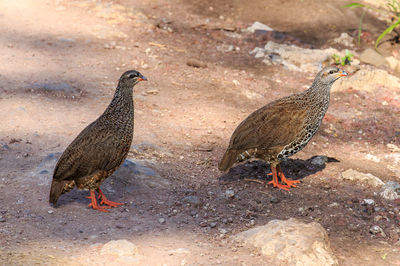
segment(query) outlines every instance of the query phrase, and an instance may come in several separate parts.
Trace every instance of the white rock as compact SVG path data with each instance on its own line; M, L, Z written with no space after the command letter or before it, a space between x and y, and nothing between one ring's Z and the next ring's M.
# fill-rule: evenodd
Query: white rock
M351 88L355 90L372 92L381 88L381 87L394 88L398 90L400 86L400 79L390 74L385 70L377 69L371 66L362 66L360 70L353 74L341 79L334 83L331 90L333 92L342 91Z
M389 181L385 183L382 188L380 194L381 197L388 200L395 200L399 198L400 198L399 193L400 195L400 184L396 182L390 181Z
M129 241L122 239L124 240L112 240L106 243L101 249L101 255L108 255L120 257L123 256L133 256L137 254L137 249L136 245Z
M394 144L389 143L385 145L387 146L386 147L392 152L400 152L400 147L399 147Z
M273 31L273 29L266 25L262 23L258 22L254 22L252 26L248 27L245 31L253 33L257 30Z
M337 265L338 263L330 248L330 244L327 233L321 225L314 222L307 224L292 218L288 220L273 220L264 226L259 226L238 234L233 238L237 241L260 248L262 254L274 260L275 264L283 265L284 262L289 265L303 266L322 265Z
M342 180L347 180L359 182L373 186L377 187L380 186L384 185L383 181L377 177L369 173L365 174L352 169L345 170L347 171L342 172L339 178L344 179Z
M353 38L348 34L344 32L338 37L339 38L334 39L334 43L335 42L348 47L354 47L353 40Z
M234 51L235 47L233 45L223 44L221 45L220 45L216 47L217 51L224 52L224 53Z
M399 72L400 72L400 61L395 58L396 57L390 56L385 58L389 65L391 69L396 71Z
M169 255L178 254L188 254L191 252L188 249L184 248L176 248L178 249L170 250L168 252Z
M370 154L366 154L365 157L368 161L369 160L379 163L377 162L380 162L380 160L377 156Z
M375 205L375 201L372 199L364 199L362 202L363 205Z

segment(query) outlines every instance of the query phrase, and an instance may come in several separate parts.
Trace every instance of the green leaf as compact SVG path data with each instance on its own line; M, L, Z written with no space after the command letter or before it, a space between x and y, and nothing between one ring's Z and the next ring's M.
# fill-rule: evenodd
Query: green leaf
M366 7L368 6L358 3L353 3L345 5L342 7L351 8Z
M377 39L375 44L375 48L377 51L379 43L382 39L384 37L400 24L400 19L394 23L384 30Z

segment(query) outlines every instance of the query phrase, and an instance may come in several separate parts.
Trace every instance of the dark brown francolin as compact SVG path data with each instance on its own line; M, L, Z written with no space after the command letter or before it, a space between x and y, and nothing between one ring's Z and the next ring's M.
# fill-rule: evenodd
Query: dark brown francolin
M123 204L109 201L103 193L100 188L101 183L115 171L125 160L132 142L134 121L133 87L139 82L147 79L141 74L135 70L131 70L126 72L121 76L112 101L102 115L83 130L64 151L55 168L49 198L49 202L55 205L61 195L70 191L76 186L80 189L89 190L91 202L88 206L100 211L107 212L107 208L115 207ZM95 191L97 191L101 200L99 206L96 199ZM104 204L108 206L100 206Z
M257 110L248 116L245 120L241 122L232 135L230 141L229 145L219 165L219 169L224 171L230 168L234 163L243 161L252 158L256 158L264 160L269 163L272 171L272 181L268 183L276 187L287 190L291 187L296 187L297 180L290 180L285 177L280 166L281 161L303 149L311 139L317 131L328 108L330 97L330 89L333 83L342 76L347 76L347 73L334 66L330 66L322 69L315 78L310 88L303 92L285 97L272 102ZM277 180L280 176L281 183Z

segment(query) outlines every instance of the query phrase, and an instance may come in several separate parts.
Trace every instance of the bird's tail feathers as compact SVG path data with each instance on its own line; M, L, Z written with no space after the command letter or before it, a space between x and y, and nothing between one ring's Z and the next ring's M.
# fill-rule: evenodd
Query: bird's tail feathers
M233 150L230 150L228 149L223 156L219 164L219 168L221 171L225 171L231 167L237 160L237 152Z
M56 205L57 202L60 196L65 193L68 192L74 188L75 184L76 183L72 180L73 181L67 180L55 180L53 179L51 186L49 198L49 203Z

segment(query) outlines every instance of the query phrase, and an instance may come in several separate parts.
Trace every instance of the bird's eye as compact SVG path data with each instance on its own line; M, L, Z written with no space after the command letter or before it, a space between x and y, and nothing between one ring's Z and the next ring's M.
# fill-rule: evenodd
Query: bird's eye
M330 69L329 74L333 74L337 71L334 70L331 70Z
M128 77L129 78L135 78L136 76L136 74L132 73L133 74L129 74Z

